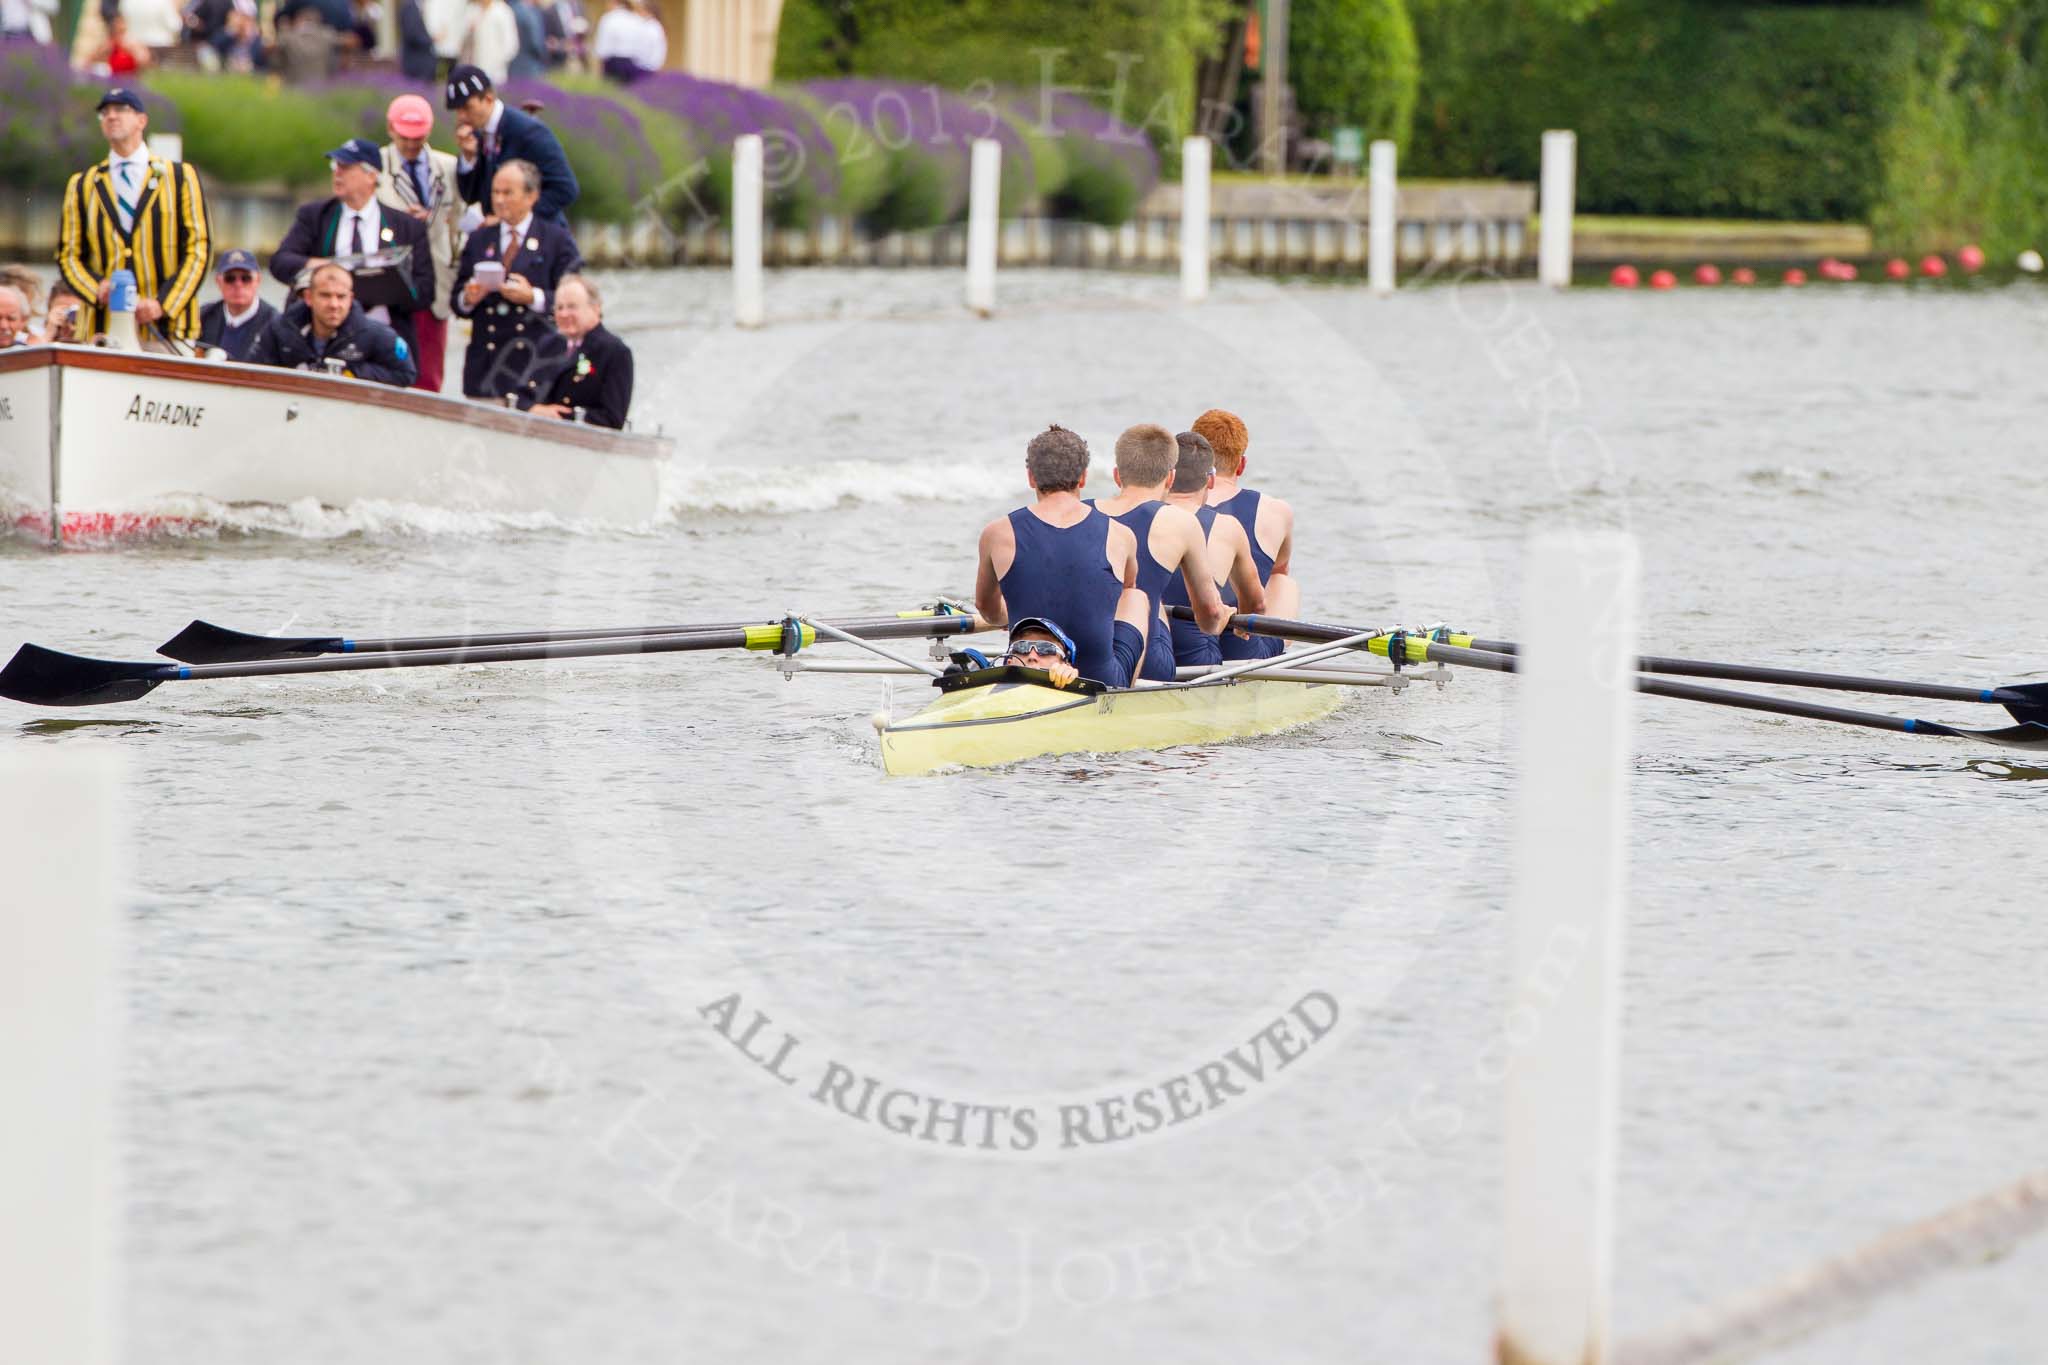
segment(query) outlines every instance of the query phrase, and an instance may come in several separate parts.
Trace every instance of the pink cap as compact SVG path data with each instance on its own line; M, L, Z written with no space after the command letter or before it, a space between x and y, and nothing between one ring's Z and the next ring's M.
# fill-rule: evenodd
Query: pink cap
M396 135L407 137L425 137L431 132L434 122L432 107L426 99L416 93L397 96L388 106L386 116L388 128Z

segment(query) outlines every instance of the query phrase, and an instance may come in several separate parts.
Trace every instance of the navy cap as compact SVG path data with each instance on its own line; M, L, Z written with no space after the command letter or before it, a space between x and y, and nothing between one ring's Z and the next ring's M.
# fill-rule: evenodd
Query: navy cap
M1061 645L1067 662L1072 663L1075 658L1075 644L1071 637L1055 623L1045 617L1023 617L1012 624L1008 640L1013 644L1020 633L1028 629L1034 629L1050 635Z
M146 108L139 94L132 89L117 87L108 90L97 103L96 110L102 110L110 106L124 106L140 113L146 113Z
M464 64L456 66L451 72L445 88L445 105L450 110L457 110L473 96L491 92L494 86L488 74L475 65Z
M259 274L257 260L253 253L247 249L235 248L222 253L216 266L215 275L224 275L232 271L245 271L251 274Z
M346 164L358 164L381 169L382 162L379 148L367 139L354 138L325 154L330 161Z

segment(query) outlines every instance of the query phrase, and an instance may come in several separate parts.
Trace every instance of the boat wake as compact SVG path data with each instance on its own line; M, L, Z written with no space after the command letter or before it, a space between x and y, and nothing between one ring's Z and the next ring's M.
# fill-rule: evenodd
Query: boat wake
M854 505L923 502L977 503L1016 495L1023 480L1019 462L969 457L891 462L858 459L764 468L727 464L715 467L677 460L668 466L663 483L664 506L671 518L703 513L758 514L813 512Z

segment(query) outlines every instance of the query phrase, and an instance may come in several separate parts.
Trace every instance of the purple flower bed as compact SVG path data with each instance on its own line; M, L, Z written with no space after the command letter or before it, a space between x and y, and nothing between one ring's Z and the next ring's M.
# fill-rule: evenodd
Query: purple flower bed
M822 120L841 143L847 159L883 156L890 161L890 189L878 211L889 227L927 226L964 217L968 201L972 141L984 137L996 139L1003 149L1002 202L1012 211L1032 195L1034 184L1030 146L993 103L973 100L929 84L863 79L808 81L801 88L823 111Z
M1158 153L1144 132L1126 123L1079 95L1060 91L1005 91L1002 104L1007 113L1024 120L1044 136L1059 138L1065 155L1100 165L1114 165L1128 177L1137 197L1141 198L1158 183L1160 172Z
M701 155L716 168L730 162L733 139L744 134L759 134L764 142L764 176L770 198L785 205L815 206L833 202L839 188L838 166L832 142L808 110L763 91L698 78L680 72L664 71L648 75L631 84L632 97L679 120Z
M98 98L112 83L83 78L72 72L58 47L21 39L0 41L0 183L16 189L62 187L71 174L108 154L93 112ZM144 93L153 132L175 132L181 128L179 112L173 103L137 81L131 85Z
M514 108L530 99L546 106L540 115L561 140L583 189L577 210L612 221L626 221L635 206L661 182L661 167L635 112L624 103L602 95L573 91L539 80L516 79L506 82L499 95Z

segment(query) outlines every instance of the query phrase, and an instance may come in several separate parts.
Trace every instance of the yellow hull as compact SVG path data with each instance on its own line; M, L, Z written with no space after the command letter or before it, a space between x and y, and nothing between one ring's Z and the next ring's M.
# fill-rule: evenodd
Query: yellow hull
M1341 684L1245 680L1202 686L1164 686L1080 696L1038 683L1004 682L949 693L901 723L878 725L883 765L891 776L921 775L948 768L993 766L1044 755L1162 749L1180 745L1216 743L1278 732L1320 719L1341 705L1350 689Z

